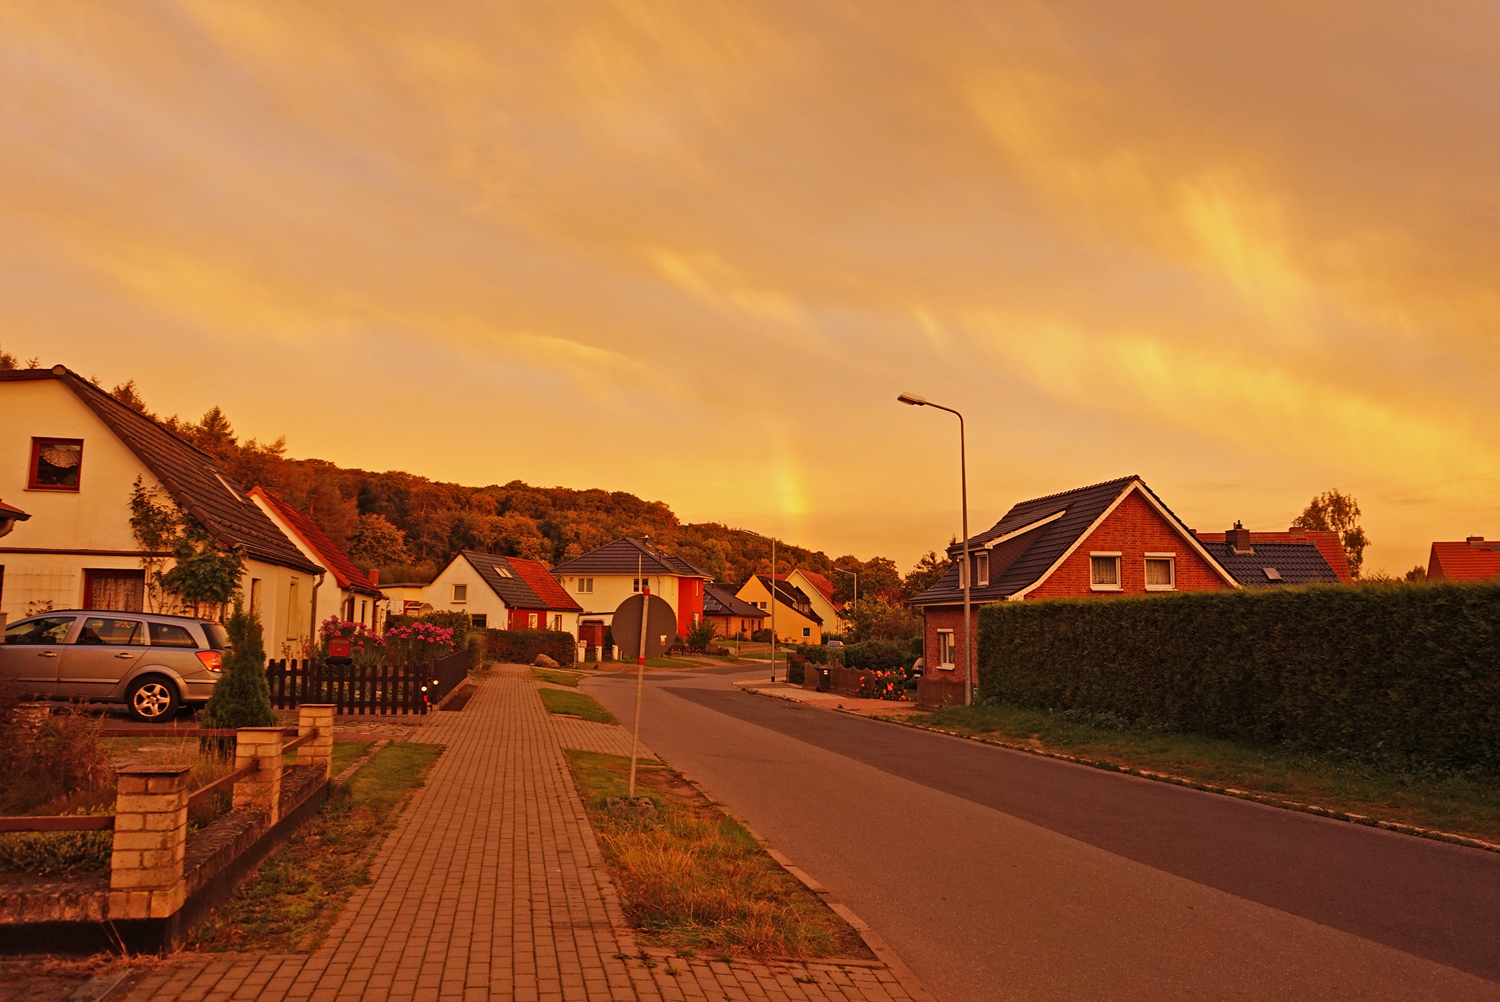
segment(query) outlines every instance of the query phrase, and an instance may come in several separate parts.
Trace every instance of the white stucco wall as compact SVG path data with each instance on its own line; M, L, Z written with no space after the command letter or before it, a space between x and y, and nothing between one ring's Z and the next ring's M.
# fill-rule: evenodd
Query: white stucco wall
M422 590L422 600L438 611L459 611L487 616L486 626L504 630L508 625L508 608L500 598L484 581L477 570L462 555L445 567L433 581ZM452 601L453 588L455 584L467 585L467 600L460 602Z
M585 611L581 614L571 614L574 635L577 636L577 620L602 618L606 624L611 623L613 613L622 602L636 593L634 589L635 573L630 575L593 576L593 591L589 593L578 591L579 575L563 575L559 580L566 591ZM647 576L651 593L665 599L671 607L675 616L678 612L679 598L679 578L675 576ZM565 615L565 626L569 617Z

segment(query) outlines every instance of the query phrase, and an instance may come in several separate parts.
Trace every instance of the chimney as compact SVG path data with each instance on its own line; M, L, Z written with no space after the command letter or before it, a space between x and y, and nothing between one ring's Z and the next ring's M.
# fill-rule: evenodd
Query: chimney
M367 571L367 576L371 584L377 588L379 585L379 568L373 568Z
M1466 542L1472 547L1480 547L1485 541L1483 536L1466 536Z
M1233 528L1226 531L1226 541L1235 553L1253 553L1253 548L1250 541L1250 531L1244 528L1241 522L1237 520Z

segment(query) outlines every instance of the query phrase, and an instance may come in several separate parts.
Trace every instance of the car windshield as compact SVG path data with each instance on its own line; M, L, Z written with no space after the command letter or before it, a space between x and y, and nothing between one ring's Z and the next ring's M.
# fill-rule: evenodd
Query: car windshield
M226 650L229 646L227 632L221 624L205 622L200 624L203 630L210 649L219 650Z
M65 617L47 617L18 623L6 629L5 636L5 644L39 645L54 644L62 644L76 617Z

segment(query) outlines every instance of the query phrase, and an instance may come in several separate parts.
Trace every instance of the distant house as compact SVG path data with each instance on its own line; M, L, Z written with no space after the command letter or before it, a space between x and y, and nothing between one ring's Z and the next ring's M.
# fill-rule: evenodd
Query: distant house
M667 554L648 540L621 538L552 568L551 574L583 609L579 616L579 639L593 646L603 646L615 611L622 602L645 587L668 602L676 614L678 635L683 636L704 614L704 588L714 580L711 574L674 555Z
M773 586L776 599L775 629L777 639L783 642L821 645L824 620L814 609L811 597L800 588L783 579L772 580L770 576L756 574L744 583L736 594L738 598L769 613ZM771 624L770 617L764 622L768 628Z
M161 561L164 569L171 566L170 552L145 552L132 531L130 500L136 481L199 522L216 544L243 556L242 597L261 619L268 654L296 648L315 633L313 596L326 571L320 563L306 556L210 457L61 365L52 368L0 372L0 497L24 498L30 521L15 520L0 549L0 609L12 620L46 609L93 608L145 612L152 603L143 560Z
M580 608L539 561L461 550L420 592L418 611L465 612L474 626L501 629L546 629L570 633L577 637L577 619Z
M272 492L257 485L247 494L286 535L303 554L327 567L334 577L331 588L327 582L315 591L315 618L320 624L333 615L344 621L360 623L376 632L380 632L385 597L370 576L360 570L344 552L309 518Z
M703 617L715 625L718 636L731 639L748 639L756 631L763 628L767 613L718 586L706 585L704 591Z
M801 590L808 598L813 611L821 618L825 628L840 633L845 632L846 625L843 619L843 605L833 600L833 583L823 575L798 567L781 578Z
M1487 542L1483 536L1471 536L1460 542L1434 542L1431 547L1427 576L1428 581L1449 580L1487 580L1500 576L1500 542Z
M970 539L971 602L975 607L1001 601L1094 596L1104 597L1239 588L1242 583L1210 554L1205 544L1137 477L1133 476L1017 503L997 524ZM931 676L961 680L966 649L962 641L963 604L961 543L947 547L952 567L931 587L909 601L924 616L924 656ZM977 615L970 624L977 637Z
M1196 536L1218 563L1229 571L1241 585L1252 587L1269 587L1315 583L1336 583L1352 581L1345 553L1336 532L1290 529L1285 532L1253 532L1237 522L1232 529L1220 533L1197 532Z

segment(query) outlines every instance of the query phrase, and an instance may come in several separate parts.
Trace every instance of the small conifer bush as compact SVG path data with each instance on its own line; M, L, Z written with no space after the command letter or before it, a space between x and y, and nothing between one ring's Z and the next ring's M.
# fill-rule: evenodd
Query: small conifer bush
M271 702L265 671L265 656L261 625L257 616L237 606L225 624L230 646L225 658L224 671L204 709L204 725L209 728L229 729L275 725L278 719ZM226 758L233 752L234 739L204 739L205 750L211 747Z

